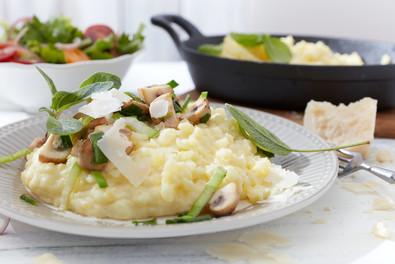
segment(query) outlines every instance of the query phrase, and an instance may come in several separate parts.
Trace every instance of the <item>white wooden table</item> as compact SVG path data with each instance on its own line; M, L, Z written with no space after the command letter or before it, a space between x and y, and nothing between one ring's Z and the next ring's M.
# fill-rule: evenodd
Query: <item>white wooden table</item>
M378 264L395 263L395 235L388 239L381 239L372 234L371 229L379 219L366 212L371 208L373 198L378 195L366 194L356 194L342 188L342 181L338 179L324 196L307 208L277 220L267 223L239 230L205 235L187 237L163 239L106 239L85 237L54 232L34 227L12 220L4 234L0 236L0 263L34 263L32 259L45 253L51 253L64 263L145 263L225 263L207 254L206 249L223 243L236 241L241 234L253 230L266 230L295 241L289 247L274 249L277 251L288 254L299 263L347 263L358 264L373 263ZM182 93L194 88L184 63L176 63L138 63L131 70L125 79L124 86L129 89L154 83L161 83L174 79L182 85L177 92ZM28 114L15 110L0 110L0 126L29 117ZM376 139L372 146L374 150L385 149L395 154L395 140L385 139ZM362 182L366 180L375 180L381 184L386 185L383 181L365 172L359 172L347 178L354 182ZM395 232L395 219L382 220ZM386 167L395 169L394 162ZM235 263L247 263L245 260ZM395 186L391 186L394 190L395 197Z

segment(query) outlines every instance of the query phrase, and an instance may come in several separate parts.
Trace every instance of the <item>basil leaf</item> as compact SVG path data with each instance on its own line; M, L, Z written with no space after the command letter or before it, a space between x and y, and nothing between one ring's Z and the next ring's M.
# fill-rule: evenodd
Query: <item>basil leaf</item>
M80 88L81 88L90 84L96 83L99 82L105 82L109 81L113 82L113 88L119 89L121 86L121 81L119 77L115 75L109 73L101 72L97 72L85 80L84 80L80 86Z
M222 52L223 48L222 44L215 45L213 44L204 44L200 46L199 45L198 50L199 52L204 53L210 55L219 56Z
M52 79L43 71L38 67L36 65L36 68L45 79L50 89L52 95L55 95L57 91L57 90Z
M101 92L110 90L114 87L114 83L111 81L107 81L105 82L97 82L84 86L76 91L72 93L63 91L58 92L53 96L52 101L51 109L53 109L59 112L63 111L74 105L80 103L85 100L90 98L93 93Z
M67 118L61 119L58 120L51 116L49 116L46 123L46 127L48 132L49 133L57 135L70 135L80 131L83 127L84 126L83 122L80 121L76 119L71 118Z
M279 38L274 37L270 37L270 36L266 34L264 35L263 36L263 42L265 49L266 53L271 60L271 61L279 63L289 63L292 57L291 51L290 50L286 44L282 42Z
M230 36L238 43L243 46L255 46L259 45L263 43L263 37L262 35L252 34L244 34L234 33L230 33Z

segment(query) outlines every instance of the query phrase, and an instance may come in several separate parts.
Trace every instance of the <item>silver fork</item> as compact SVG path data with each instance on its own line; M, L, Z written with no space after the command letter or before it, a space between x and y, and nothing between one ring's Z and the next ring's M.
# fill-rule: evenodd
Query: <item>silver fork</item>
M343 149L336 150L341 153L347 157L342 156L338 155L339 162L339 166L342 170L338 171L338 176L341 177L345 176L358 170L364 170L368 171L391 184L395 182L395 171L393 171L379 167L367 164L363 159L362 154L355 152L353 152Z

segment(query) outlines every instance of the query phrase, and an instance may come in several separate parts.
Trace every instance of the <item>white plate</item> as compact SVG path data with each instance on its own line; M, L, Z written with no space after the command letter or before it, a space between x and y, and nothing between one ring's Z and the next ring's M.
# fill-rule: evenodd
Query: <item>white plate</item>
M18 197L26 191L20 179L20 174L24 167L25 159L20 159L10 163L0 165L0 213L27 224L55 231L86 236L120 238L148 238L175 237L216 232L236 229L266 222L285 216L301 209L312 203L322 196L330 187L337 176L338 162L335 152L319 152L317 153L293 153L284 157L274 157L274 162L294 171L300 175L300 183L311 186L310 188L295 194L286 201L274 203L258 204L253 205L239 211L233 215L196 223L168 225L164 224L163 219L159 219L159 224L155 226L134 226L131 221L120 221L85 217L69 212L58 212L55 208L42 204L33 206L23 201ZM283 141L295 149L313 149L330 147L324 140L297 124L276 116L252 109L242 108L247 114L280 137ZM6 155L20 149L28 146L33 138L45 134L44 118L36 117L0 128L0 156Z

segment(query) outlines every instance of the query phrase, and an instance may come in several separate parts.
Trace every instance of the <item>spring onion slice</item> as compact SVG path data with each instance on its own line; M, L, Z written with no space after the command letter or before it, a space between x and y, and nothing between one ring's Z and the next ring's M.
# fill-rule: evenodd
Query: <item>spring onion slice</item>
M37 205L37 201L29 197L28 197L24 194L23 193L20 197L21 200L23 200L28 203L33 205Z
M155 218L152 219L139 221L136 220L131 222L136 226L140 225L138 224L147 225L156 225L157 223L157 219Z
M183 105L182 106L180 111L181 111L182 114L186 109L190 101L191 96L190 95L189 93L186 97L186 98Z
M91 174L95 177L96 181L98 184L100 188L104 188L108 187L107 181L105 179L103 175L100 171L90 171Z
M25 148L20 150L19 150L11 154L6 156L0 157L0 164L1 164L13 161L18 159L31 153L31 151Z
M222 182L227 172L223 167L218 167L207 183L205 187L202 192L197 199L190 210L184 215L177 217L173 219L167 219L165 224L186 223L208 220L212 218L209 216L198 216L209 201L214 193Z
M90 134L89 137L92 143L93 153L93 164L95 165L102 164L108 162L108 159L100 149L98 145L97 144L98 140L99 140L104 136L104 132L100 131L99 132L93 133Z
M60 199L60 209L63 210L67 210L68 205L68 201L70 194L72 191L77 180L81 173L82 169L78 164L79 163L75 162L72 167L66 179L65 185L62 191L62 193Z

